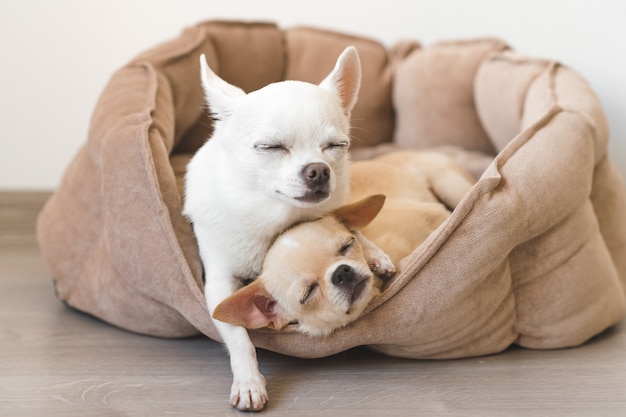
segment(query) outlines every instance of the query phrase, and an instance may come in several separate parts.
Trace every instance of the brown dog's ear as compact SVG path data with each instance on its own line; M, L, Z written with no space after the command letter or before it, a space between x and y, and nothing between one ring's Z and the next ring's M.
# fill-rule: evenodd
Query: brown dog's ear
M385 197L383 194L377 194L365 198L359 201L340 207L332 213L337 220L351 230L359 230L367 226L378 214L384 205Z
M213 313L213 318L228 323L244 327L250 329L256 329L267 327L278 330L287 325L290 321L281 315L276 301L267 291L263 283L262 279L257 279L252 283L241 288L221 302L215 309Z

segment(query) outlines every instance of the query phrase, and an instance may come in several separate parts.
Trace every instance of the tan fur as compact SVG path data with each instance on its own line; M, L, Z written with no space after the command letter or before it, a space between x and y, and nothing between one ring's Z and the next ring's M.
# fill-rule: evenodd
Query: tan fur
M241 295L251 291L244 288L225 300L215 311L214 318L252 328L265 327L279 328L290 322L297 321L301 331L313 335L326 335L356 319L367 305L379 292L380 283L370 270L376 265L368 265L357 237L360 232L388 254L395 264L415 250L450 214L449 208L454 209L473 184L473 178L449 157L435 152L413 152L405 151L384 155L374 160L357 162L351 165L351 192L349 204L316 221L302 223L281 234L267 253L261 275L253 285L268 298L256 304L259 309L249 314L250 300ZM361 283L359 291L357 285L343 286L333 282L333 277L340 267L349 268L355 281ZM256 319L264 314L268 317L265 323ZM340 252L347 242L351 242L348 251ZM304 296L314 287L312 296ZM263 311L263 307L271 304L271 308Z

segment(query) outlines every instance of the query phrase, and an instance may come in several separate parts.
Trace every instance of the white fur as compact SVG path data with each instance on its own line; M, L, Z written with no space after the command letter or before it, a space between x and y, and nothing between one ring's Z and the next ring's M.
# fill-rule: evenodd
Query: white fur
M274 237L294 223L319 217L343 204L349 193L348 163L349 127L350 113L356 101L360 82L360 63L355 49L351 46L343 52L333 70L319 86L299 81L286 81L272 84L248 94L218 77L208 66L203 55L201 61L202 83L210 111L217 117L212 137L199 149L187 167L185 213L193 224L206 274L205 292L207 304L211 314L219 303L241 286L241 279L255 278L260 272L264 257ZM245 329L213 320L230 353L233 378L231 405L243 410L261 410L267 401L264 377L259 372L254 348ZM310 191L301 174L303 167L312 163L324 163L330 168L329 197L319 201L300 201ZM385 254L378 250L370 254L380 262L392 266Z

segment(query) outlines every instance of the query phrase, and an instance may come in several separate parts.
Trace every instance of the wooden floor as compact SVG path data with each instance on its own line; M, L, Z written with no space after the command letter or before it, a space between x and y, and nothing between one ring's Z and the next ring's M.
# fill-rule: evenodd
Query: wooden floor
M33 234L35 216L47 194L35 193L0 193L0 416L91 416L225 416L242 414L230 408L227 402L230 384L228 358L220 344L204 338L169 340L141 336L123 331L67 308L56 300L50 280L39 254ZM495 356L449 361L414 361L385 357L363 349L355 349L326 359L302 360L263 351L259 352L261 369L268 381L270 404L262 415L317 416L516 416L626 416L626 327L623 322L580 348L554 351L534 351L515 348Z

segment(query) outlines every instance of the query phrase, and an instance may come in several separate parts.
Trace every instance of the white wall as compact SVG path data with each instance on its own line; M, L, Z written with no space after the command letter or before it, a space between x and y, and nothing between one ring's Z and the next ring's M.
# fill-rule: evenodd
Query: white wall
M587 79L598 94L608 115L612 132L610 150L622 173L626 175L626 3L621 0L530 0L511 2L499 0L451 0L429 1L392 0L377 1L357 0L326 0L306 1L284 0L176 0L27 0L0 0L0 128L0 189L52 189L58 184L64 169L85 138L92 110L111 73L141 51L175 36L185 27L206 19L270 20L286 27L304 24L369 36L378 39L388 46L401 39L418 39L426 45L439 40L483 36L499 36L522 54L556 59L575 69Z

